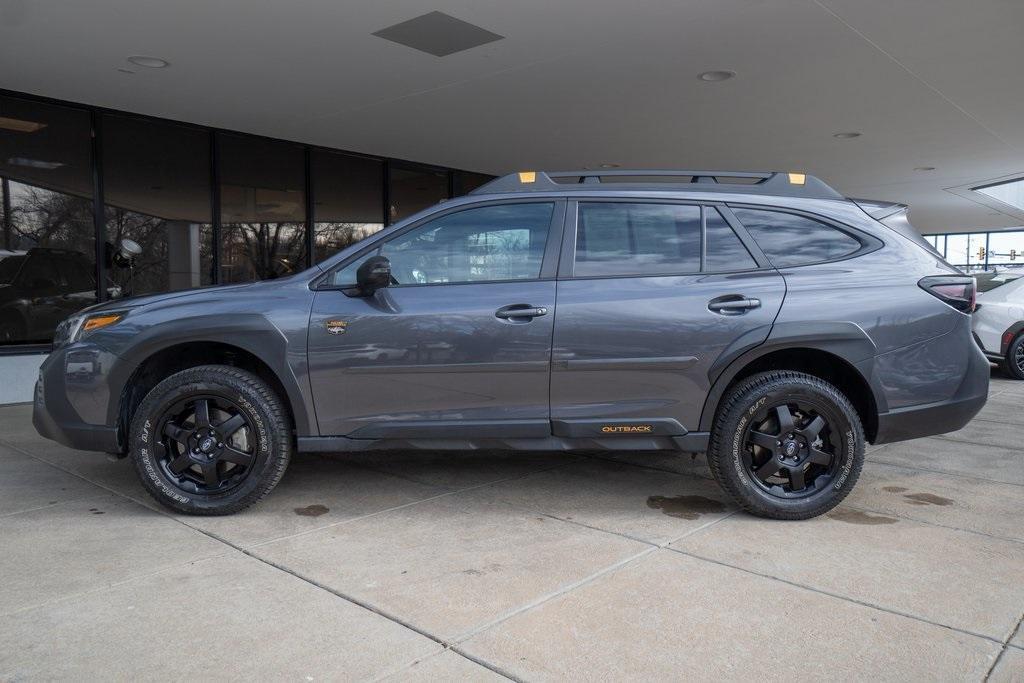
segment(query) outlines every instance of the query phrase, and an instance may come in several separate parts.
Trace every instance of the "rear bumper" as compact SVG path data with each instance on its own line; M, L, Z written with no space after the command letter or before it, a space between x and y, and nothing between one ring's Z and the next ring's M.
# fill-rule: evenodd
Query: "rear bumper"
M968 424L987 402L991 369L990 362L980 347L972 343L968 350L969 362L961 384L950 400L895 409L878 415L878 429L874 444L897 442L956 431Z

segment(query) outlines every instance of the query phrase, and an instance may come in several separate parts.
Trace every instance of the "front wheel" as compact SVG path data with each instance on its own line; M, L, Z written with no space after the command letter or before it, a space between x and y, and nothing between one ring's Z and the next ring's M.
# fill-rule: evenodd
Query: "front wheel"
M229 366L210 365L191 368L172 375L161 382L146 396L136 412L131 425L131 458L144 486L157 501L178 512L200 515L222 515L237 512L257 502L277 485L289 462L292 449L291 428L287 413L279 397L263 380L249 372Z
M744 379L726 394L717 414L708 455L709 465L717 481L745 509L755 515L778 519L804 519L821 515L839 504L855 484L863 464L865 439L860 418L848 399L834 386L814 376L790 371L773 371L754 375Z
M1019 333L1009 345L1004 362L1002 364L1002 368L1005 373L1011 377L1018 380L1024 380L1024 333Z

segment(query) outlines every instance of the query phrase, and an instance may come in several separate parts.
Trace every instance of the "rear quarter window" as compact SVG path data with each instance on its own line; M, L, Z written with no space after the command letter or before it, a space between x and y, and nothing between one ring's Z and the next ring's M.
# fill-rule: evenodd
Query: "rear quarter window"
M775 267L797 266L839 259L859 251L863 245L859 240L839 229L820 221L799 215L778 211L732 207L734 213Z

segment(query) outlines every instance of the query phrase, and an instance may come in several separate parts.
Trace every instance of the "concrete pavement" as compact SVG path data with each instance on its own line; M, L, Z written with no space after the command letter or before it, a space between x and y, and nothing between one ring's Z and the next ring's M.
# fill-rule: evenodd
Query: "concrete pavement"
M969 426L951 435L870 449L860 482L845 503L827 516L805 522L772 522L737 512L711 480L704 460L669 454L383 453L296 457L278 489L254 508L230 518L172 516L146 496L128 463L61 447L34 434L27 405L0 407L0 672L0 680L108 678L189 679L527 680L677 678L1021 681L1024 668L1024 384L994 375L990 403Z

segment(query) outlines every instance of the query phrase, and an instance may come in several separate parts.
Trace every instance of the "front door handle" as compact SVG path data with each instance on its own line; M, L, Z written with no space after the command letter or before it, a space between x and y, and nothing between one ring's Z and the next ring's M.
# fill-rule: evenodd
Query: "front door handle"
M759 308L761 304L760 300L755 298L749 298L736 295L732 295L711 300L708 304L708 309L713 312L719 313L725 315L737 315L753 309Z
M533 318L546 315L549 310L545 307L534 307L527 304L513 304L500 308L495 312L495 316L500 319L515 321L526 321Z

